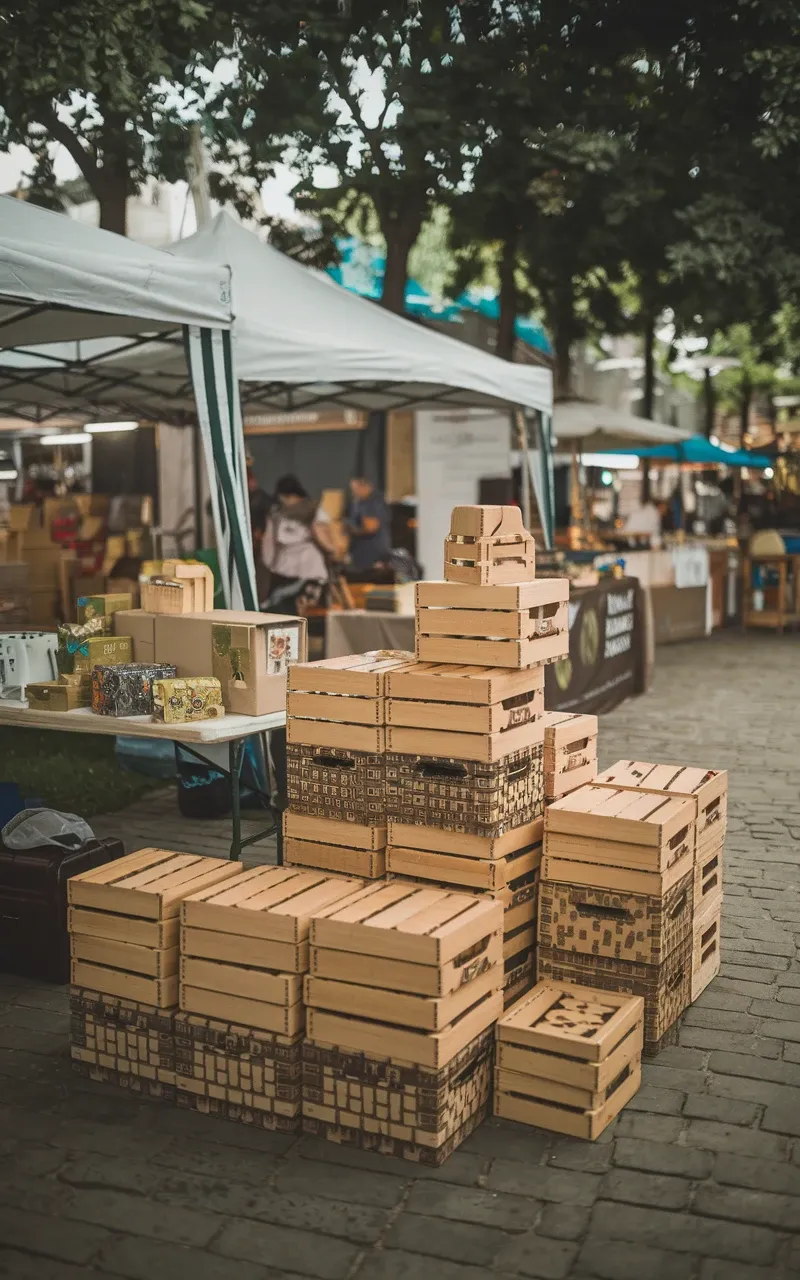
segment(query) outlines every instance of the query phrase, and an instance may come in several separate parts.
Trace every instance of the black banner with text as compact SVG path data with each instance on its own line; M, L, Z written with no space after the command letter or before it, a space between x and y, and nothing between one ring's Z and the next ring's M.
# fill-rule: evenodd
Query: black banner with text
M616 579L609 578L592 587L572 591L569 602L569 657L547 666L545 687L546 709L570 712L601 712L610 710L625 698L643 691L644 651L644 597L638 580L632 578Z

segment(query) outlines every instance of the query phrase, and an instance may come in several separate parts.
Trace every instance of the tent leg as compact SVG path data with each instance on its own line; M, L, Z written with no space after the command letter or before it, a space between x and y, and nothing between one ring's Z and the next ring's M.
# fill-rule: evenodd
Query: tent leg
M203 454L201 430L199 423L195 420L192 428L193 488L193 493L195 532L195 550L201 549L204 545L203 494L202 470L203 464Z

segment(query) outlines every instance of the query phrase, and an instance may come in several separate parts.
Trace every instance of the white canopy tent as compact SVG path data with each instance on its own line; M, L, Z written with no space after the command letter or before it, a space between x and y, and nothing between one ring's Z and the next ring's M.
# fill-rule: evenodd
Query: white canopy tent
M579 443L581 450L587 452L616 449L624 451L625 445L653 443L674 443L689 437L692 432L614 410L598 402L575 398L556 402L553 411L553 437L555 449L566 443Z
M231 267L236 365L243 408L249 414L349 408L366 411L430 405L469 407L490 406L522 411L539 444L548 433L552 401L552 378L548 369L507 363L490 354L377 307L275 250L222 212L195 235L172 246L170 255L190 265L215 263ZM99 409L176 423L195 411L193 390L181 341L172 336L147 344L71 343L44 351L27 341L0 355L0 409L42 422L48 415L78 409L95 415ZM546 470L531 473L545 531L551 528L550 482Z
M102 347L106 363L114 360L113 352L135 353L140 360L153 341L181 351L187 394L193 397L203 436L217 536L220 566L226 597L234 606L255 608L254 571L246 494L243 436L232 354L231 272L225 263L188 261L11 198L0 198L0 357L4 362L0 387L0 408L6 413L24 412L24 406L61 405L83 409L91 402L92 351ZM100 377L105 395L121 375L113 371Z

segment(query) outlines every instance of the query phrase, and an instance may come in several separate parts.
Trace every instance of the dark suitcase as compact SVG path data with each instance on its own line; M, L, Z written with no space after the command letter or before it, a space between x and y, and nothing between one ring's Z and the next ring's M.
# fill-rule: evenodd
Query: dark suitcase
M66 984L70 981L70 955L67 925L67 880L72 876L125 856L122 841L112 839L87 841L80 848L69 850L48 846L22 851L9 850L0 845L0 971Z

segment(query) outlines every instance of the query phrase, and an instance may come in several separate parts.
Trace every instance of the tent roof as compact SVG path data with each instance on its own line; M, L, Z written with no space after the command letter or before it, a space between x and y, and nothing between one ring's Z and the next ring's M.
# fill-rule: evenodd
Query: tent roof
M231 327L229 271L214 262L191 264L163 250L153 249L11 197L0 197L0 348L38 345L66 339L93 339L105 335L134 335L168 329L187 323Z
M755 469L762 469L771 465L772 459L765 454L727 448L713 443L704 436L696 435L676 444L632 449L628 451L646 459L710 465L720 464L732 467L751 467Z
M553 432L556 447L565 441L579 440L583 450L624 449L636 442L642 444L675 443L688 438L690 432L612 409L598 402L574 398L556 402L553 411Z
M223 265L231 268L236 370L241 382L242 408L246 414L342 408L369 410L428 404L448 406L520 406L550 412L553 384L549 370L505 362L486 352L400 317L356 296L277 251L223 212L195 235L172 246L170 259L194 274L200 264L217 273ZM15 401L73 409L104 405L155 418L174 419L194 405L181 343L161 340L141 350L120 350L121 343L84 345L79 351L74 343L55 351L0 356L0 402L7 398L5 365L14 364ZM161 252L132 247L151 256Z

